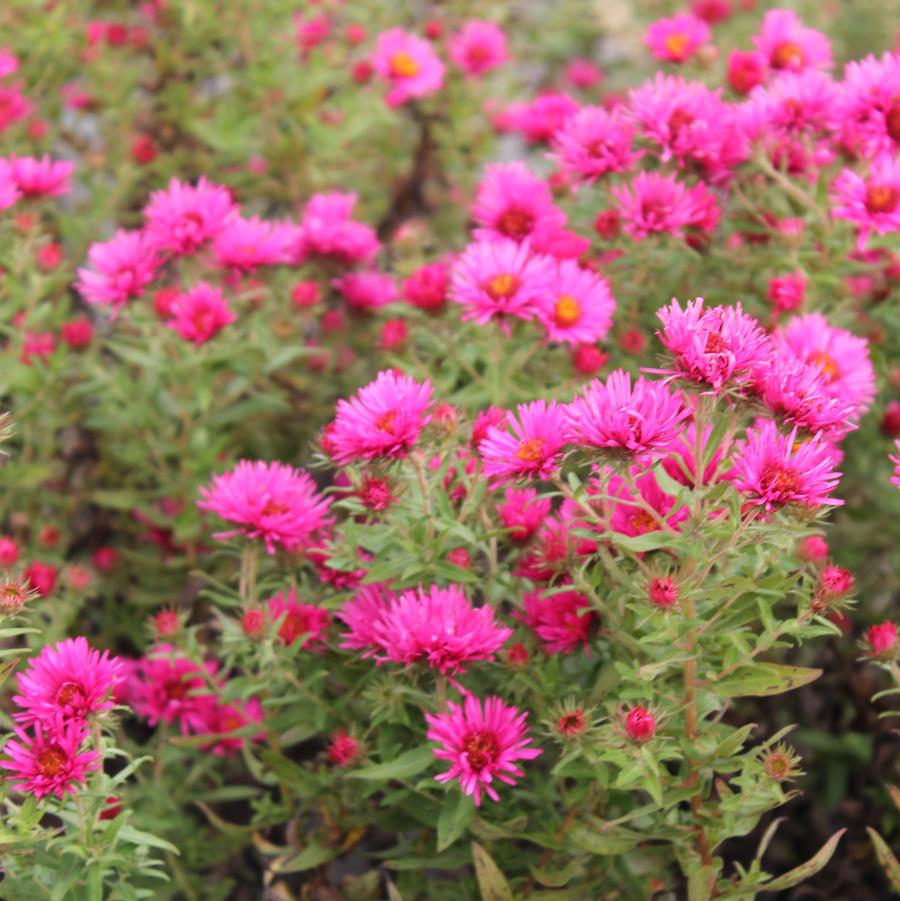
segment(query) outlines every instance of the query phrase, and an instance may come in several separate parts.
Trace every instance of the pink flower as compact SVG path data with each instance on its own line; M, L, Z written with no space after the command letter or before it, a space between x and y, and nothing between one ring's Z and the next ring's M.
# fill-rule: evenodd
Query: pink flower
M327 14L322 13L307 20L299 13L294 13L295 39L303 59L307 57L311 51L328 37L331 31L331 21Z
M168 326L178 332L182 337L198 346L207 342L220 332L223 328L236 320L236 316L223 297L221 289L212 286L205 282L200 282L188 292L178 294L171 305Z
M761 53L754 51L747 51L733 50L728 58L727 81L732 90L739 94L746 94L763 82L768 64L766 57Z
M328 524L329 500L319 494L313 481L306 472L281 463L241 460L233 470L214 477L210 486L201 488L198 506L239 527L233 530L213 534L217 540L228 540L237 535L263 540L270 555L279 547L289 551L304 550L316 541L317 533Z
M35 724L33 737L18 727L14 730L18 739L8 740L3 750L9 759L0 761L0 767L11 772L14 788L32 794L38 801L51 794L61 799L68 793L74 794L77 786L84 784L87 773L100 767L100 756L93 750L81 751L81 747L90 732L83 722L71 721L65 724Z
M575 590L568 589L562 591L526 593L523 599L525 625L537 634L544 644L545 651L549 654L569 654L581 647L587 652L590 631L597 618L588 598Z
M708 24L689 13L682 13L671 17L658 20L650 25L645 36L645 43L655 57L660 60L681 63L693 56L699 48L710 41L711 35Z
M433 585L404 592L389 601L387 608L374 623L373 631L380 654L377 660L408 664L422 662L444 674L454 675L465 671L467 664L477 661L491 660L512 634L512 630L496 623L493 607L473 607L459 587L454 585L444 588Z
M818 589L821 594L829 599L838 598L851 592L854 587L854 576L850 571L830 564L824 568L820 575Z
M749 503L770 511L789 505L812 507L824 505L842 505L843 501L828 496L837 486L841 473L833 471L833 459L829 445L818 436L806 441L797 441L796 428L788 435L781 435L773 421L764 421L760 428L748 430L746 439L736 442L737 453L734 460L735 488L747 496Z
M600 107L586 106L573 116L554 134L552 145L554 151L552 155L561 171L572 177L574 183L583 182L589 184L610 172L627 172L641 154L633 151L634 128L618 110L609 111Z
M17 56L6 46L0 48L0 78L5 78L17 71L19 67L19 61Z
M31 366L35 358L44 364L53 353L56 348L56 340L53 332L34 332L30 330L26 330L20 355L20 359L23 364Z
M631 740L641 743L648 741L654 736L656 728L655 718L647 709L641 706L634 706L628 713L625 719L625 727L627 735Z
M286 645L290 645L301 639L300 646L304 648L314 648L323 644L331 619L329 611L323 608L303 603L297 598L296 589L292 587L286 592L280 592L267 601L270 616L273 622L279 622L277 635Z
M595 379L583 388L581 396L576 397L565 409L566 439L576 446L618 451L636 457L661 448L671 442L684 428L684 422L691 414L682 397L672 392L667 385L638 378L632 386L631 375L623 370L616 370L609 375L604 383Z
M161 722L169 725L178 721L183 733L188 734L191 724L203 720L203 708L213 700L210 689L204 674L205 670L170 645L159 645L138 662L130 674L125 686L126 701L138 716L147 719L149 725L154 726Z
M422 266L403 282L403 295L410 304L427 312L437 312L445 307L449 285L449 268L446 263L439 261Z
M308 257L332 259L347 263L369 262L378 252L380 245L374 230L369 226L351 219L351 215L358 198L355 193L332 192L313 195L307 204L300 224L299 243L296 251L300 262Z
M550 292L543 294L539 304L538 315L550 340L571 344L593 343L606 337L612 324L612 315L616 307L616 302L604 277L581 267L574 261L564 260L557 266Z
M476 78L503 65L508 59L506 36L501 28L493 22L478 20L469 20L464 22L462 28L451 37L449 43L449 54L454 63L470 78Z
M212 249L219 264L230 270L242 273L251 273L261 266L272 266L282 264L288 261L290 245L295 239L293 226L261 220L257 215L247 219L233 214L224 223L214 238Z
M254 698L235 703L224 703L218 698L214 696L197 706L197 711L190 721L190 731L199 736L209 736L210 742L200 746L219 757L237 753L246 745L247 737L229 734L262 722L262 709L258 700ZM265 735L260 729L253 737L257 741Z
M32 197L45 196L60 196L70 192L69 180L75 164L68 161L53 161L46 155L41 158L12 156L9 161L11 166L13 179L23 195Z
M576 58L569 61L565 70L565 79L576 88L587 89L593 87L601 82L604 76L603 72L598 65L589 59L581 58Z
M54 645L46 645L39 654L18 677L18 693L12 700L24 710L13 717L23 723L84 720L113 706L110 697L115 688L124 678L122 662L118 659L92 649L84 637L62 640Z
M547 498L538 498L536 490L532 488L517 489L507 488L504 494L504 502L497 507L497 512L503 525L509 532L510 539L520 544L529 540L546 520L551 510L551 501Z
M147 233L156 247L180 256L194 254L220 232L229 218L237 213L229 189L207 181L201 177L195 186L172 179L167 189L153 192L144 211Z
M451 299L464 307L463 318L483 325L496 320L508 334L510 317L526 320L535 318L545 300L551 293L556 273L556 266L553 260L545 256L533 254L528 243L519 244L511 239L480 241L470 245L457 261L452 272Z
M702 221L701 199L704 203L710 199L705 191L697 193L701 185L689 188L672 176L656 172L641 172L628 183L613 187L610 192L618 202L618 209L625 232L640 240L654 233L666 233L677 236L682 234L685 227Z
M13 174L12 166L6 159L0 158L0 211L9 208L21 199L21 193Z
M508 109L509 126L523 133L528 141L533 143L549 142L570 117L577 113L581 105L566 93L550 91L539 95L531 103Z
M11 567L18 561L20 553L19 548L14 539L8 536L0 536L0 566L7 567Z
M96 242L91 245L88 252L89 268L78 269L77 288L87 302L112 307L114 314L130 299L140 297L155 277L159 261L156 249L143 231L132 232L118 230L112 238L105 242Z
M386 99L388 106L397 107L411 100L426 97L436 92L443 86L444 66L428 42L409 33L400 28L394 28L379 34L372 58L372 65L380 77L386 81L390 89Z
M765 56L770 67L777 70L800 71L808 68L829 69L834 66L830 42L826 36L820 32L805 26L792 10L772 9L767 12L763 20L760 34L753 37L753 43L756 49Z
M361 744L344 730L339 730L331 736L327 749L328 758L338 766L344 768L349 766L362 756L363 750Z
M529 760L538 757L543 751L528 746L531 742L525 723L527 716L512 705L507 705L498 697L488 697L483 704L475 695L466 695L462 706L450 702L445 712L436 715L426 714L428 729L427 738L441 745L433 751L435 758L450 761L451 769L435 778L440 782L458 781L464 794L474 798L476 806L480 806L483 793L498 802L499 797L493 785L495 779L510 785L525 774L515 765L515 760Z
M674 580L668 577L658 577L652 579L648 587L648 596L653 605L663 610L668 609L674 606L678 599L678 587Z
M24 569L22 574L32 589L41 597L45 597L51 594L57 581L57 569L53 566L34 559Z
M21 94L22 82L10 85L0 84L0 134L16 122L28 117L34 109L34 105Z
M852 123L853 142L871 159L884 154L896 154L900 148L900 56L896 53L885 53L879 60L870 55L861 60L849 62L844 71L844 78L836 99L835 118L836 123Z
M398 299L398 291L396 283L392 275L373 270L348 273L340 278L333 280L331 284L340 292L352 309L360 311L364 311L386 305Z
M773 334L774 347L820 369L825 390L829 396L853 405L853 417L857 417L869 408L875 396L875 373L870 359L867 341L846 330L833 326L820 313L812 313L792 318Z
M683 310L676 298L669 306L661 308L657 314L663 325L662 331L658 333L663 344L674 358L675 373L681 377L720 390L728 384L739 384L748 380L753 372L769 358L771 352L769 339L755 319L744 313L740 304L730 307L716 306L705 310L703 297L690 301Z
M377 627L390 608L391 602L397 597L385 584L362 585L352 599L346 602L336 615L350 630L342 634L341 647L348 650L364 651L363 657L373 656L381 646L380 633Z
M472 209L472 217L480 227L474 233L479 240L511 239L518 242L552 235L561 230L566 222L566 216L554 204L550 189L545 181L536 176L521 162L491 164L486 167Z
M866 633L866 638L871 656L882 657L893 656L897 648L898 629L896 624L890 621L871 626Z
M895 445L898 452L897 456L889 455L889 459L894 465L894 472L890 480L891 484L895 485L900 490L900 440L896 440Z
M805 298L807 279L801 270L797 270L791 274L771 278L768 287L768 298L777 312L783 312L793 310L802 306Z
M538 400L534 402L518 405L515 417L510 416L506 422L511 431L493 426L489 428L487 436L479 445L485 475L494 477L498 483L524 477L548 478L558 470L562 450L565 444L564 429L564 409L554 401Z
M419 383L410 377L390 371L381 371L374 381L365 386L351 399L338 401L337 412L329 437L333 450L331 457L341 465L355 460L382 457L402 458L415 446L422 430L429 420L428 412L432 402L432 387L430 382Z
M859 231L858 246L863 250L871 233L883 235L900 231L900 158L896 155L887 155L873 161L867 178L845 167L832 184L830 195L832 217L854 223Z
M613 532L632 537L663 530L663 522L672 530L677 530L688 515L688 510L683 506L676 507L676 499L662 490L652 471L645 471L639 467L632 467L631 475L639 494L637 498L619 474L611 473L605 492L612 499L602 501L608 528Z

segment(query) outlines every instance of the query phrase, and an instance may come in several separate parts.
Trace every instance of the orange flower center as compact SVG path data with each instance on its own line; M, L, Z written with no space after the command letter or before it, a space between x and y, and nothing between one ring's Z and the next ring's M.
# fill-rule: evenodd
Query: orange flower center
M712 332L708 334L705 346L705 353L711 353L713 354L725 352L729 349L727 343L718 332Z
M688 42L688 36L682 33L669 34L664 40L664 44L667 51L674 57L679 57L683 55Z
M497 229L506 236L515 239L522 239L530 234L534 225L534 217L530 212L518 207L510 207L499 216L496 225Z
M469 764L474 770L480 770L494 762L499 751L499 745L495 733L484 731L475 731L468 735L463 744L463 750L467 756Z
M821 351L816 351L808 357L808 362L818 366L823 374L829 382L835 381L840 375L840 371L833 359L827 354Z
M796 492L800 486L800 479L796 471L780 463L773 462L766 465L761 477L760 483L764 491L768 492L772 491L782 495L790 495Z
M37 763L40 774L46 777L54 777L60 774L63 769L67 758L65 753L59 746L54 744L46 747L37 754Z
M563 295L558 299L554 312L554 320L557 325L561 327L568 327L573 325L579 321L581 317L581 307L576 299L568 295Z
M873 214L894 212L900 203L900 191L890 186L882 185L869 185L866 190L865 199L865 206L868 212Z
M376 429L392 434L396 417L396 411L390 411L379 418L376 422Z
M391 57L389 65L390 74L394 77L399 78L411 78L418 74L421 68L417 60L407 53L400 50Z
M61 686L57 694L57 704L62 707L71 704L77 698L82 696L81 687L74 682L67 682Z
M772 66L777 69L798 69L802 67L805 58L801 47L795 43L791 42L782 42L775 49L772 54L771 61Z
M261 515L268 516L282 515L291 511L289 506L271 499L266 502L261 511Z
M537 438L532 438L523 441L515 455L519 459L528 463L539 463L543 457L544 440Z
M653 516L648 512L644 510L640 510L631 516L629 522L632 529L639 535L659 530L659 525Z
M508 299L512 297L520 287L520 281L516 276L509 273L505 273L495 276L487 282L485 289L488 294L493 300L498 301Z

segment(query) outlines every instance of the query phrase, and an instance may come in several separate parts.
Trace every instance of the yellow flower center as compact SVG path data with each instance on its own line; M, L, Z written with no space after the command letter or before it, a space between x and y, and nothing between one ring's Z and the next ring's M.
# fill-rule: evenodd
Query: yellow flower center
M557 301L554 312L554 320L557 325L561 327L568 327L573 325L580 320L582 313L580 305L576 299L568 295L563 295Z
M400 50L391 57L389 65L390 73L393 77L400 78L409 78L413 77L419 73L421 67L417 60L407 53Z

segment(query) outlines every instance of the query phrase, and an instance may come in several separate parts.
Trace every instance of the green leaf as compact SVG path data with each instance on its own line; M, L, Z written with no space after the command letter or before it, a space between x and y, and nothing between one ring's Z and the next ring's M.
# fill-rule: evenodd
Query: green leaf
M513 901L512 891L505 877L485 849L474 841L471 846L476 876L481 895L482 901Z
M434 761L430 746L423 746L402 754L393 760L385 763L361 768L349 774L351 778L371 780L383 780L408 778L417 774L427 768Z
M475 807L471 798L459 792L449 791L438 819L437 836L437 852L440 853L454 843L464 833L470 822L475 811Z
M642 833L621 827L614 827L607 829L602 829L602 824L598 824L598 828L591 828L581 825L574 827L569 833L574 843L584 850L597 855L617 855L626 853L634 848L637 844L646 838Z
M580 861L573 858L561 866L545 866L531 865L530 870L536 881L541 884L553 888L564 887L573 878L583 873L583 867Z
M900 863L879 833L870 827L866 827L875 849L876 856L895 892L900 893Z
M151 847L170 852L176 855L180 853L176 846L152 834L138 830L126 824L121 827L119 831L119 837L125 841L140 847Z
M298 872L314 868L335 858L339 852L337 848L324 847L316 843L311 843L299 853L291 857L273 861L271 868L273 871L281 874Z
M299 765L286 757L271 749L265 749L260 753L260 757L264 764L272 771L279 781L293 788L300 797L308 797L314 794L318 786L314 776Z
M781 891L795 886L816 874L827 865L834 853L846 829L841 829L831 837L811 859L765 885L765 892Z
M659 529L636 536L628 536L616 533L612 536L617 544L635 553L641 553L671 546L676 538L671 532Z
M720 697L768 696L777 695L807 685L822 675L822 669L790 666L768 663L758 663L743 667L721 680L713 683L712 688Z

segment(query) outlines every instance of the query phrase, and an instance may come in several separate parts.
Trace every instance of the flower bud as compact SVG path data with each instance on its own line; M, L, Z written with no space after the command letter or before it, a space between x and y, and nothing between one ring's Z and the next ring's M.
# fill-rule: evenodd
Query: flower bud
M642 743L651 740L656 730L655 718L647 709L641 706L636 706L629 711L626 717L625 726L628 737L634 741Z

